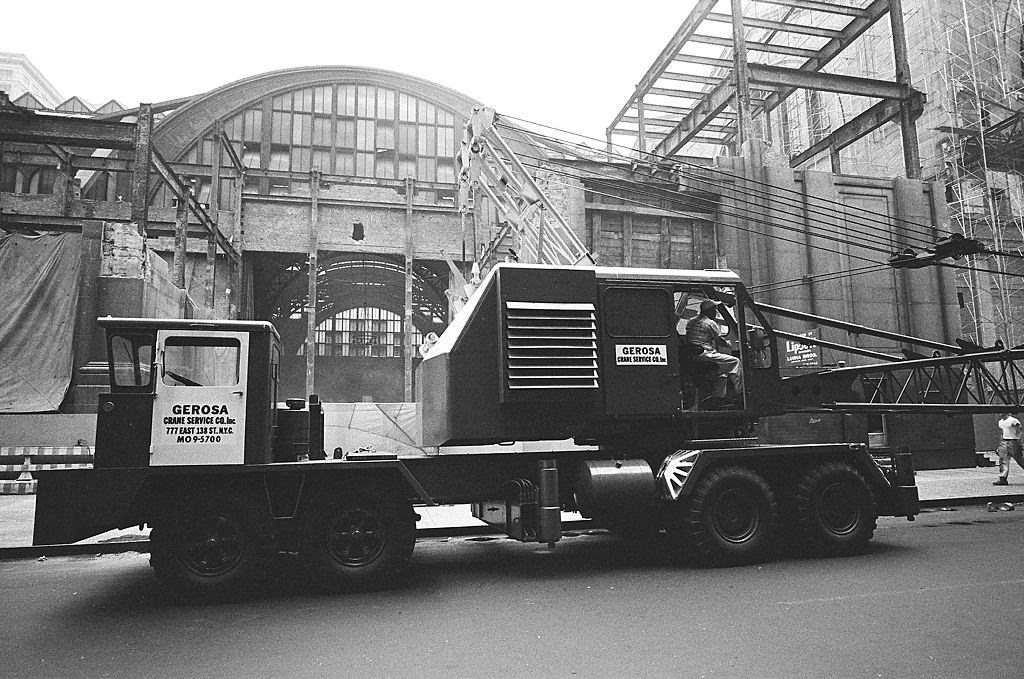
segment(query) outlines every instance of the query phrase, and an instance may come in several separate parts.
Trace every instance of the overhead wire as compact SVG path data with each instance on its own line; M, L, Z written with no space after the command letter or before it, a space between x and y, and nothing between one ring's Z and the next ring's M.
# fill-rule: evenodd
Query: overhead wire
M750 189L736 185L737 177L724 171L698 166L705 170L729 175L728 186L722 186L727 182L711 180L697 175L686 175L685 178L696 183L709 184L718 188L724 188L732 193L757 198L756 204L760 204L765 197L770 197L773 202L796 208L803 212L797 213L780 210L777 206L772 208L773 211L781 211L811 221L815 219L811 214L822 215L830 219L839 219L855 225L876 232L879 239L887 242L890 248L902 247L895 242L898 236L919 243L918 248L933 245L934 239L931 234L927 237L917 235L904 227L901 231L893 232L900 227L890 225L901 220L891 216L885 216L885 221L877 220L864 220L847 211L847 206L842 203L835 203L843 206L843 210L820 211L802 201L817 198L802 193L777 187L747 178L739 178L742 183L751 183L771 187L773 191ZM505 124L503 128L535 138L536 144L536 138L545 139L563 145L575 146L591 152L595 151L586 145L545 135L515 127ZM795 193L800 199L788 199L777 196L778 191ZM613 155L634 165L637 163L636 159L620 154ZM858 211L870 214L883 214L865 210ZM631 174L640 174L636 169L631 169Z
M766 192L776 193L781 192L794 194L799 200L808 199L816 200L825 205L835 205L834 211L844 215L847 205L839 201L813 196L809 196L802 192L774 185L754 179L745 179L750 183L766 187ZM518 132L534 135L561 144L567 144L581 148L592 154L613 155L631 163L644 162L624 154L597 150L585 144L546 135L518 127L506 126ZM733 173L710 166L701 165L669 156L663 156L649 152L645 154L674 164L691 167L699 171L726 176L725 181L730 181L734 177ZM907 220L884 213L863 209L862 213L875 215L884 219L886 224L890 222L905 223L930 236L930 226ZM541 127L605 144L605 141L567 130L503 114L502 117ZM688 179L710 183L714 182L698 175L685 175ZM614 148L627 148L617 144L610 144Z
M830 272L825 272L818 274L810 274L796 278L749 286L748 289L754 291L771 289L775 287L791 283L806 283L815 282L821 280L826 280L838 275L856 274L862 272L867 273L879 270L891 269L888 265L876 264Z
M835 205L830 210L836 214L846 216L847 205L841 202L812 195L749 178L744 178L745 182L765 187L763 193L768 194L788 193L795 196L794 200L816 201L823 206ZM891 223L895 225L902 223L909 226L901 228L909 235L915 233L914 237L928 242L934 236L930 232L933 227L868 209L859 209L860 214L880 216L884 221L876 220L861 223L866 225L883 223L887 226ZM735 177L732 173L709 166L700 165L682 159L645 152L646 154L673 164L693 168L702 172L725 176L730 181ZM590 153L609 155L607 151L601 151L584 144L546 135L518 127L505 125L519 133L532 134L560 144L567 144L585 149ZM502 113L501 117L552 130L561 133L606 144L606 141L556 127L508 115ZM680 174L690 180L717 185L715 181L695 174ZM620 153L610 154L632 163L643 162ZM610 144L614 148L626 148L616 144ZM917 233L924 234L918 237Z
M686 196L677 191L654 186L647 183L621 179L613 175L587 169L588 177L596 183L613 188L620 188L623 183L632 184L634 193L651 197L678 201L682 198L693 201L698 201L712 205L717 213L745 218L764 224L762 216L743 208L731 209L723 206L714 200L697 195ZM891 243L860 234L849 232L845 234L835 225L814 223L814 227L795 213L780 211L784 214L798 217L798 219L789 219L776 215L771 224L782 223L795 225L795 230L802 233L806 230L807 234L815 237L842 240L852 245L872 250L887 255L892 254ZM550 166L552 164L562 167L574 167L567 163L520 152L519 156L546 164L535 168L554 172ZM573 177L579 177L578 172L557 173ZM605 182L593 177L603 177L609 180ZM820 229L817 233L812 233L811 228ZM622 196L612 195L610 196L620 200ZM751 201L740 201L747 205ZM770 238L772 234L761 234Z
M887 255L890 251L872 244L839 238L840 234L828 232L812 232L810 228L801 222L781 219L769 225L775 228L806 235L838 241L851 246ZM783 237L772 233L766 233L728 223L727 228L737 229L760 237L780 240L812 249L816 249L842 256L846 256L875 264L879 262L851 253L846 253L820 245ZM520 158L535 161L536 164L523 162L525 166L575 179L579 178L578 173L555 170L550 167L548 159L519 153ZM692 217L690 213L621 196L597 191L590 187L590 193L629 202L638 205L675 213L683 217ZM730 210L719 205L710 199L699 197L692 198L709 202L716 206L718 214L737 217L758 223L768 225L764 220L747 212ZM648 189L636 189L632 193L653 198L664 198ZM799 224L799 226L790 226L786 224ZM595 183L603 183L598 178ZM599 176L610 176L599 173Z
M844 253L826 247L788 238L774 234L768 234L734 224L730 224L729 227L758 236L775 239L813 249L821 250L836 255L846 255L852 259L856 259L874 264L879 262L851 253ZM656 207L638 200L590 190L594 195L601 195L646 207ZM670 208L657 207L657 209L685 216L690 216L687 212ZM551 170L541 165L535 165L524 162L524 166L538 169ZM802 233L803 231L794 227L781 226L782 229ZM567 177L578 178L569 173L563 173ZM565 187L570 185L556 182ZM856 247L866 247L858 245Z

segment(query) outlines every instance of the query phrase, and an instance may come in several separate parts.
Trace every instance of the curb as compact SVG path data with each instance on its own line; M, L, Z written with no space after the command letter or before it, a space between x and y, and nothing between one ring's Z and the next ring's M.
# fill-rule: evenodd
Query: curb
M922 509L928 508L928 509L959 506L982 505L992 502L1024 503L1024 494L1013 494L1011 495L997 495L974 497L942 499L928 500L920 500L919 504Z

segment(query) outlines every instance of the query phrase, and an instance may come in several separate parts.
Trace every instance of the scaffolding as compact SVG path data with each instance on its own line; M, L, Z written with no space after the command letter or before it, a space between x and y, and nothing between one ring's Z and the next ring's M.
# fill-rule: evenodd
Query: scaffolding
M1024 3L1020 0L925 0L931 20L928 41L937 64L938 88L933 93L942 163L936 177L946 185L950 220L965 236L981 238L1004 256L974 256L969 269L956 272L965 329L983 346L1000 340L1010 347L1024 343L1024 325L1019 320L1024 309L1024 212L1022 173L1024 166L1024 78L1021 71L1024 64Z

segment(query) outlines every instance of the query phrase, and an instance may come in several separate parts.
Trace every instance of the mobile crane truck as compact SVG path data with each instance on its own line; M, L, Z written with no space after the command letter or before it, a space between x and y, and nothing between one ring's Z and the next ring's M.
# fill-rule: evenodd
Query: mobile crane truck
M417 380L424 452L410 455L342 453L326 427L317 396L278 403L279 336L270 322L100 318L108 349L110 392L99 395L94 468L39 473L34 544L71 543L112 529L149 524L151 564L157 576L182 592L203 596L235 592L259 575L263 560L280 551L297 553L312 578L328 592L370 589L389 585L408 566L415 544L416 505L471 504L474 516L520 541L554 544L561 538L561 511L575 511L617 532L634 534L665 530L684 552L710 565L749 564L768 558L779 541L792 536L811 554L840 555L862 551L872 537L878 515L915 517L920 508L909 453L876 463L864 444L764 445L750 434L757 418L784 411L775 333L733 272L498 264L419 365ZM693 316L710 300L720 311L718 321L743 365L743 388L729 400L709 397L721 376L680 334L676 319ZM531 452L495 452L492 444L527 441Z

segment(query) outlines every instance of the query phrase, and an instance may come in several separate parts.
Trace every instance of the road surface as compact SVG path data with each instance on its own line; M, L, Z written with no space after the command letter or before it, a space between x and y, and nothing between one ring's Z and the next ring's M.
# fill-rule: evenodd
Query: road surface
M600 530L568 535L554 550L504 539L458 538L418 542L411 577L402 587L385 592L331 597L311 590L297 574L243 601L214 605L183 604L166 595L152 576L146 555L124 554L0 562L0 591L4 610L0 675L12 677L531 677L718 677L794 678L853 677L1013 679L1024 674L1024 511L990 513L975 507L926 512L914 523L883 517L868 555L838 559L784 558L759 566L709 570L675 564L661 548L639 552Z

